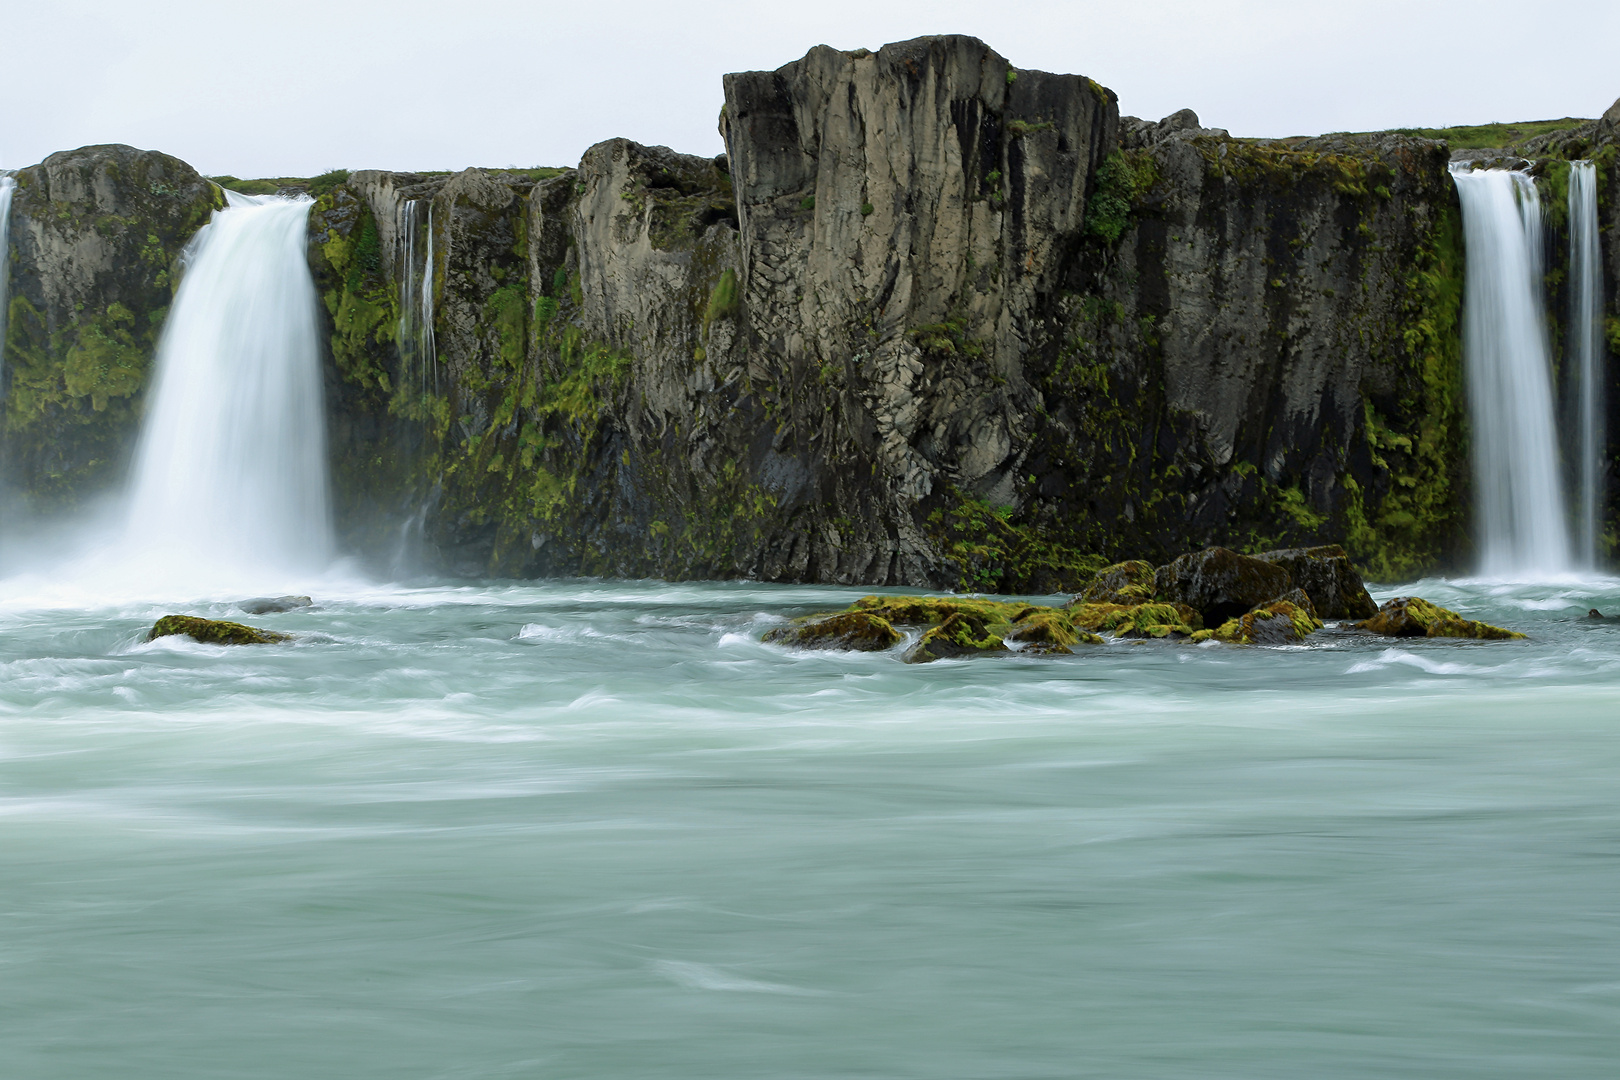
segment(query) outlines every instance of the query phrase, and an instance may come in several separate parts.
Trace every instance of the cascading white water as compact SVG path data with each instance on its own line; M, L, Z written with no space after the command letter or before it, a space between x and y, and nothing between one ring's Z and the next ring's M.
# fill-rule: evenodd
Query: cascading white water
M436 380L436 357L433 324L433 249L431 200L406 200L398 206L396 233L402 265L400 271L400 318L397 336L402 365L401 377L408 380L414 372L419 390L426 392L429 370L433 369ZM419 263L416 243L418 231L425 231L425 256Z
M1569 321L1567 331L1567 356L1575 377L1578 433L1577 557L1587 568L1596 568L1605 490L1605 395L1601 325L1603 286L1598 231L1596 171L1591 161L1571 162L1568 195L1569 249Z
M1481 573L1490 577L1530 580L1568 573L1571 567L1570 539L1561 482L1549 356L1542 296L1542 231L1539 199L1532 179L1520 171L1476 170L1454 166L1452 172L1463 208L1467 257L1464 305L1464 355L1471 415Z
M9 301L9 220L12 201L16 185L11 173L0 173L0 396L4 395L3 366L4 349Z
M249 582L318 571L330 561L332 549L316 295L305 255L309 198L253 197L227 192L229 208L217 212L188 248L188 264L159 345L154 383L135 460L126 551L141 572L185 584Z

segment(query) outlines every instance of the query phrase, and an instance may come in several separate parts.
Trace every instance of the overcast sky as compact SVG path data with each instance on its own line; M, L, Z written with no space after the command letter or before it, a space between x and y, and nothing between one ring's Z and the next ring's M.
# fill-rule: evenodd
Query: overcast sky
M938 32L976 34L1018 67L1086 74L1118 92L1122 112L1152 119L1191 106L1206 124L1254 137L1599 114L1620 95L1620 1L1588 0L1559 4L1401 0L1121 0L1018 3L1014 0L816 0L792 5L730 0L590 2L281 0L258 7L194 0L142 4L128 0L0 0L0 167L30 165L54 150L118 141L175 154L209 175L299 176L337 168L441 169L575 164L586 146L617 135L707 156L722 149L715 127L725 71L776 68L819 42L851 50Z

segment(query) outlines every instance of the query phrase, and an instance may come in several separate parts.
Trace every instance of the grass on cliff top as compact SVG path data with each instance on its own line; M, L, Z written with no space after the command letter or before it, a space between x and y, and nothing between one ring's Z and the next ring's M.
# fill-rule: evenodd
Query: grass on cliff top
M1564 117L1560 119L1435 128L1405 128L1391 129L1389 133L1447 141L1455 149L1508 149L1536 137L1554 132L1572 129L1589 122L1589 118Z
M214 183L242 194L252 195L273 194L284 191L302 191L318 198L349 179L350 170L338 169L311 178L289 177L245 179L229 175L207 177ZM554 177L570 170L563 167L548 167L526 168L509 167L505 168L489 168L484 171L510 175L536 182ZM413 174L421 176L451 176L451 170L439 171L423 171Z

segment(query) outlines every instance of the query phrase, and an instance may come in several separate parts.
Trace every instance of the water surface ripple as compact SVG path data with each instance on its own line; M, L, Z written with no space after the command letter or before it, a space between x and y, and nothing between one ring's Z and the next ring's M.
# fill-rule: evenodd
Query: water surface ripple
M0 607L0 1075L22 1078L916 1077L920 1078L1611 1077L1620 1054L1620 623L1579 619L1591 605L1620 614L1620 581L1531 586L1429 580L1411 591L1532 635L1520 643L1394 641L1335 631L1292 650L1116 643L1059 660L1014 657L907 667L892 654L793 653L758 641L781 618L847 603L860 592L827 588L578 582L521 585L343 588L309 610L246 620L299 635L294 646L229 649L141 638L155 617L173 610L230 617L228 602Z

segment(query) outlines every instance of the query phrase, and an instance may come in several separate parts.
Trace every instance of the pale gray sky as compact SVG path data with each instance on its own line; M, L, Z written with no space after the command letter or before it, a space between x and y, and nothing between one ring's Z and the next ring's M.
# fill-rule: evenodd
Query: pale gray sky
M1406 0L1119 0L1066 2L825 0L779 5L734 0L589 2L280 0L254 9L213 0L177 0L151 5L122 0L4 0L0 13L0 167L29 165L53 151L97 142L122 142L176 154L208 174L309 175L331 168L456 169L467 166L573 165L589 144L617 135L707 156L722 149L715 130L723 72L780 67L816 44L870 48L924 34L954 32L978 35L1019 67L1086 74L1118 92L1122 112L1152 118L1191 106L1206 124L1253 136L1597 115L1620 95L1620 2L1595 0L1547 4Z

